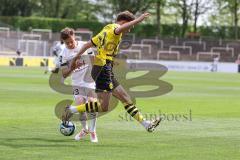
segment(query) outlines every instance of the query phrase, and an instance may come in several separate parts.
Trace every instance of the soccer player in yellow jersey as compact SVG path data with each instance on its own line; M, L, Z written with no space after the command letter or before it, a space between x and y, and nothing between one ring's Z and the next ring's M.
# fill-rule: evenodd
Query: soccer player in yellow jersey
M132 101L128 94L115 78L112 70L113 66L113 61L118 52L118 48L124 33L130 32L130 30L135 25L141 22L145 19L151 15L148 13L144 13L136 19L130 11L125 11L118 14L116 21L116 23L106 25L100 33L99 33L89 41L83 45L79 52L74 59L71 68L74 69L77 61L86 50L90 48L95 46L97 49L97 54L95 57L94 63L91 74L96 84L96 90L98 101L93 102L89 102L81 105L75 106L70 106L66 107L65 113L63 115L63 122L68 121L74 110L80 112L107 112L111 95L112 95L118 99L123 103L124 107L129 114L141 124L143 125L148 132L154 131L161 121L160 117L152 121L144 119L142 115Z

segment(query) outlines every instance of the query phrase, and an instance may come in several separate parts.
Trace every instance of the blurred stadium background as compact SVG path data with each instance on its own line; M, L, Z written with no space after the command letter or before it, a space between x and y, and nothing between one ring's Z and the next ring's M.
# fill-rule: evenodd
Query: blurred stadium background
M227 1L215 0L208 2L204 0L180 0L176 1L166 0L132 1L127 2L110 0L101 1L61 0L44 1L36 0L14 1L2 0L0 12L1 13L0 22L0 45L1 65L15 65L30 66L34 65L26 56L44 57L48 59L39 60L33 59L37 61L42 61L41 66L46 65L51 65L51 58L49 64L45 62L52 56L51 50L53 45L59 40L59 31L66 26L76 29L77 33L77 38L81 40L89 40L91 36L100 31L103 25L112 22L117 13L123 10L129 10L138 15L143 12L148 11L152 14L151 18L144 23L136 27L133 32L125 36L124 39L132 44L120 52L124 53L128 53L128 59L190 61L206 62L213 61L214 57L219 56L221 62L239 62L240 54L240 48L238 39L239 35L238 18L238 1ZM13 59L7 59L7 57L16 57L16 51L24 58Z
M218 159L238 159L240 139L239 118L240 52L239 30L240 0L88 0L0 0L0 71L1 83L0 120L1 128L0 159L40 159L44 158L53 159L153 159L207 159L211 160ZM157 63L165 65L170 71L160 79L171 83L174 88L169 94L159 97L137 99L141 110L148 113L154 113L159 110L165 113L188 113L190 108L193 113L193 122L173 122L163 123L160 130L153 135L149 135L133 122L120 120L124 111L119 107L110 114L99 119L98 129L100 144L95 146L85 141L79 144L60 135L57 130L59 122L53 114L54 105L59 101L67 97L71 99L71 95L63 95L53 92L48 85L48 75L43 75L43 70L47 67L54 68L54 61L52 48L59 40L59 31L65 27L75 28L78 40L87 41L100 30L105 24L113 22L117 13L126 10L133 12L136 16L143 12L150 12L152 16L148 20L134 28L130 34L124 36L124 42L120 55L127 55L130 63L148 63L144 69L152 68L149 63ZM146 85L138 90L150 89ZM147 81L151 81L151 77Z

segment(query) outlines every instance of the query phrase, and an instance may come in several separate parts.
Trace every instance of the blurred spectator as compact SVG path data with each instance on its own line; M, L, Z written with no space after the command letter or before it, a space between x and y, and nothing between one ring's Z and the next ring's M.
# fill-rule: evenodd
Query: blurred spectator
M52 53L54 57L55 68L51 70L51 69L48 68L45 72L45 74L49 72L47 71L51 71L53 73L58 73L62 59L61 56L62 58L61 54L64 49L65 45L64 45L63 41L58 42L53 48L53 52Z
M21 52L18 48L16 52L17 56L21 56Z
M240 55L239 53L237 60L236 59L235 63L238 64L238 71L240 74Z
M211 71L213 72L217 72L218 68L218 64L220 59L219 55L215 55L213 58L212 67Z

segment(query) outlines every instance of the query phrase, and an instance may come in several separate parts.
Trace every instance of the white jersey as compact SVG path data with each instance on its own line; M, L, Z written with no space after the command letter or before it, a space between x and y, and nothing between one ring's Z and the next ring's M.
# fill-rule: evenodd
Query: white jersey
M90 56L94 56L94 53L92 49L91 48L87 50L86 50L81 57L81 60L86 64L74 70L72 74L71 73L72 84L73 86L84 87L88 88L95 89L95 84L92 78L91 77L91 65ZM66 66L70 67L70 65L72 60L80 50L84 43L85 42L79 41L77 41L77 47L73 49L69 49L65 47L62 53L61 54L62 61L61 62L61 66Z

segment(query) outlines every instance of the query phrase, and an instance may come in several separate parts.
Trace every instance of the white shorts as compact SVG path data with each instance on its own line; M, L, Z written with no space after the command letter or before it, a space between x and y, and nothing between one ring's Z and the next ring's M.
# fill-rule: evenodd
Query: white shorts
M81 84L83 85L73 86L73 93L75 102L77 102L78 99L84 99L86 101L89 99L87 98L97 98L95 97L94 97L95 89L95 83L83 83L86 85Z
M88 65L87 65L75 70L72 74L72 79L73 93L75 101L76 103L77 101L77 99L81 99L84 98L86 102L90 96L94 95L95 91L95 83L92 78L91 75L91 71Z

